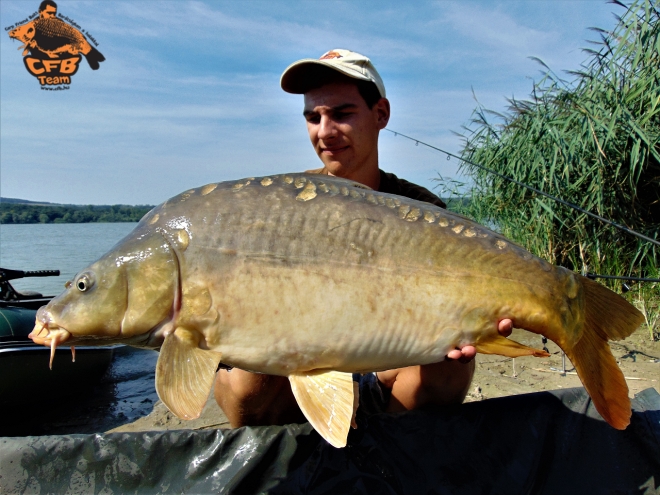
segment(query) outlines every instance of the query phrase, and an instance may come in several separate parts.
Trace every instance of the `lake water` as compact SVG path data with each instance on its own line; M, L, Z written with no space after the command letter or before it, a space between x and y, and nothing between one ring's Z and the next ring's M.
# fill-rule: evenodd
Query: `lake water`
M122 238L135 228L136 223L86 223L82 224L0 224L0 267L27 271L40 270L61 270L60 277L30 278L17 280L11 284L18 290L34 290L47 295L56 295L64 291L64 283L72 278L78 272L105 253Z
M0 425L0 435L35 435L102 432L150 413L157 398L154 386L154 375L157 352L124 347L116 350L110 367L104 378L94 389L66 399L57 404L49 403L46 414L35 404L27 408L16 405L22 419ZM85 224L36 224L14 225L0 224L0 267L25 271L40 270L60 270L60 277L29 278L12 281L12 285L18 290L34 290L50 297L63 292L65 282L106 252L134 228L137 223L89 223Z

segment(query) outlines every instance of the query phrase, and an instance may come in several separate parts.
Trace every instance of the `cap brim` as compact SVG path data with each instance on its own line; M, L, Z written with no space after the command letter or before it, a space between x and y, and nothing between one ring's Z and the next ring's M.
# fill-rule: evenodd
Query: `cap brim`
M283 91L294 94L303 94L313 87L317 87L322 83L322 79L327 77L327 69L331 70L352 78L360 80L373 82L369 78L358 72L345 67L339 66L328 61L315 59L302 59L292 64L286 68L281 77L280 83Z

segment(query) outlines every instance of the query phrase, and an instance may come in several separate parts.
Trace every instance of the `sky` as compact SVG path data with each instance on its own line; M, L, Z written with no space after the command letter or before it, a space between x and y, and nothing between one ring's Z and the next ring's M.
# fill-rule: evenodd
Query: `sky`
M282 92L278 78L287 66L300 58L317 58L332 48L346 48L368 55L383 78L392 109L388 128L457 154L462 149L464 129L478 103L497 112L505 111L508 97L526 99L543 68L529 57L539 57L557 73L578 69L588 56L581 50L598 37L589 27L612 29L624 9L603 0L449 1L312 1L280 0L183 1L57 1L58 11L92 35L106 59L95 72L83 60L67 91L44 91L24 66L20 42L9 38L7 28L37 11L39 0L1 0L0 11L0 129L0 196L68 204L158 204L181 192L207 183L317 168L321 165L310 143L302 114L302 96ZM433 190L439 177L458 177L457 161L388 132L380 133L380 168Z

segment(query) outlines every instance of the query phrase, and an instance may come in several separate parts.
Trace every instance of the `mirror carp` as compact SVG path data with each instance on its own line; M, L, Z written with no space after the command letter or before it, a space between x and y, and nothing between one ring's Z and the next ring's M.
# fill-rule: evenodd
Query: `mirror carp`
M601 416L612 426L622 430L630 423L631 409L626 382L606 342L630 335L644 321L641 313L620 296L592 280L546 262L479 224L430 204L371 190L357 183L333 177L304 174L289 174L211 184L184 192L150 211L131 233L67 284L65 291L38 311L31 339L46 346L126 344L160 349L156 372L156 389L163 403L180 418L198 418L208 397L219 362L246 370L289 377L296 400L315 429L333 446L344 447L358 401L351 374L438 362L459 345L473 344L478 352L513 357L525 355L548 356L545 351L524 346L497 333L498 322L509 317L516 327L545 336L559 345L569 357Z

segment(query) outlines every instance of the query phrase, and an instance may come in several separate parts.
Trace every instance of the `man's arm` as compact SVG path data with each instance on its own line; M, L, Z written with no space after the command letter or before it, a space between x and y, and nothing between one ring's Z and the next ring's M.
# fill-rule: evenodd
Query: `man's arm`
M475 362L463 363L457 360L451 360L447 359L442 362L419 366L413 366L380 372L377 373L377 378L382 385L391 390L391 394L386 411L391 412L398 412L416 409L423 406L432 404L437 405L461 404L467 395L475 371Z

